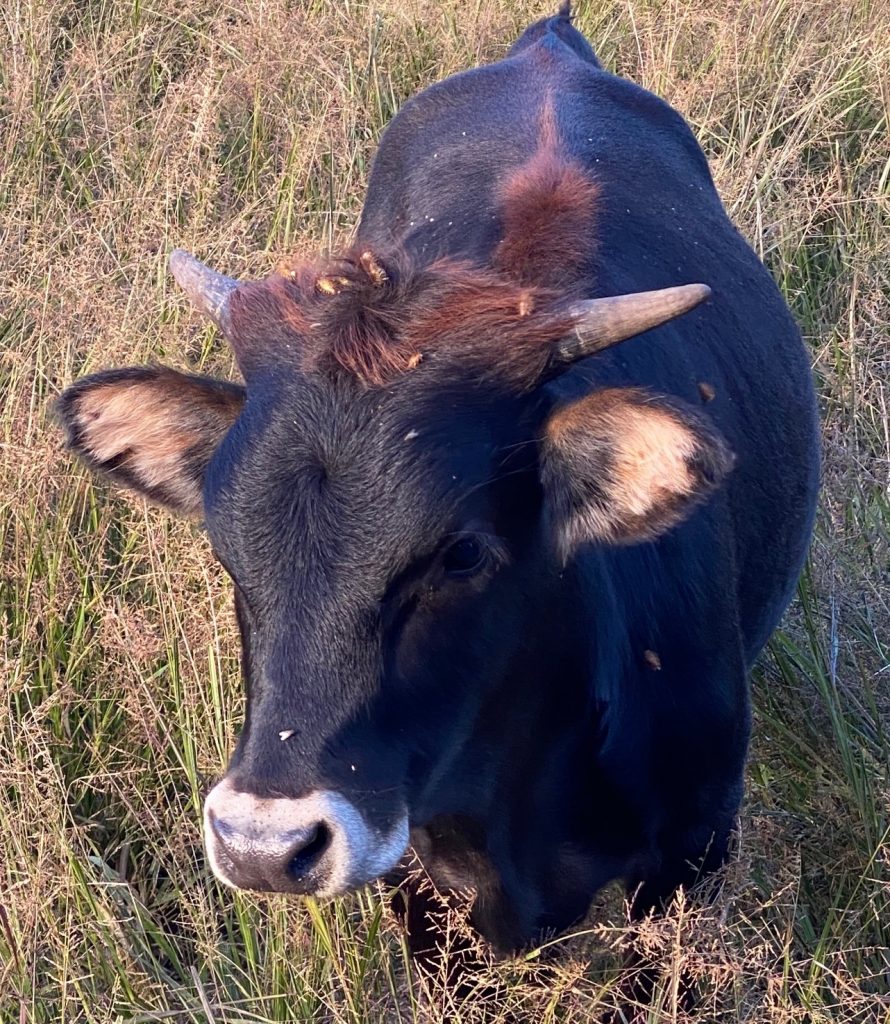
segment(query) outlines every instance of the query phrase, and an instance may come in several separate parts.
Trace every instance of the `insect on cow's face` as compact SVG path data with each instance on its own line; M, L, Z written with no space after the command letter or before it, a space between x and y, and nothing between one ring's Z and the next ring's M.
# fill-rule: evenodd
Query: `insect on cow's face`
M554 403L540 383L547 367L568 362L692 308L708 293L701 285L576 304L567 311L534 312L536 297L506 280L450 265L400 281L366 252L345 267L364 297L350 309L327 314L320 296L349 277L320 278L301 290L277 277L236 302L238 286L180 253L172 262L181 284L235 341L247 388L151 366L108 372L79 380L62 395L57 408L71 447L93 468L175 510L204 518L214 550L234 581L247 693L245 724L227 772L205 801L205 837L210 862L220 879L238 887L330 895L358 886L393 869L406 849L410 826L469 809L482 781L466 766L468 742L484 716L489 730L501 713L486 704L532 648L561 567L583 543L622 544L651 539L678 522L716 487L731 465L731 455L705 419L682 403L631 389L604 389L567 404ZM316 328L337 359L300 364ZM420 321L427 325L431 357L412 356ZM402 369L389 380L364 361L370 353L385 370Z

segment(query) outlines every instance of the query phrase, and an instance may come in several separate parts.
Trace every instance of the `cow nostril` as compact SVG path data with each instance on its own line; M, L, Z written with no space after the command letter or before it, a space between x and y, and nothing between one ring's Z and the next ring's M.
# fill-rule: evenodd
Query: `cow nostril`
M290 876L298 880L302 878L315 867L330 844L331 834L328 827L323 823L319 823L299 849L291 858L288 864L287 871Z

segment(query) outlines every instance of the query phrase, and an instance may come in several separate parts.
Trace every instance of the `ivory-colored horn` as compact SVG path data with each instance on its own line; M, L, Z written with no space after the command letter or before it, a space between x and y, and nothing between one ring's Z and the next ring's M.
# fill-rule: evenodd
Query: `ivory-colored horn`
M581 301L572 305L568 314L577 318L573 333L556 343L550 365L568 364L651 329L689 311L711 295L711 289L706 285L698 283L650 291Z
M210 318L223 332L227 328L229 316L229 301L238 284L236 280L215 272L189 253L180 249L175 249L169 257L169 267L175 279L188 296L194 306Z

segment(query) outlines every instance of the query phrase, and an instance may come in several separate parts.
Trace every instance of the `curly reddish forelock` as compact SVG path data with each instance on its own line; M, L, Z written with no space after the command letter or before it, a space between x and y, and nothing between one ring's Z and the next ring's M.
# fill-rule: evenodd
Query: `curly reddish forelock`
M383 268L385 279L363 267L359 258L368 252L364 248L320 265L301 264L289 271L239 288L233 307L231 329L233 344L242 364L265 353L278 361L292 354L301 372L350 372L367 386L382 386L417 367L426 357L445 358L464 364L481 376L500 380L519 391L536 383L549 357L549 345L572 328L571 317L555 320L553 310L559 296L549 290L525 286L501 273L453 260L441 260L427 267L414 267L403 254L383 258L376 254L372 268Z

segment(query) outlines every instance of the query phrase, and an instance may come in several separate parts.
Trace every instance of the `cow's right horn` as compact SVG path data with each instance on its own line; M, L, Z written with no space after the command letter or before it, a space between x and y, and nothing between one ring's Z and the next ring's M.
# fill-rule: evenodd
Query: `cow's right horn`
M238 285L236 280L215 272L189 253L177 248L171 254L169 260L170 270L177 282L184 290L193 304L213 321L224 333L227 329L229 318L229 302Z

